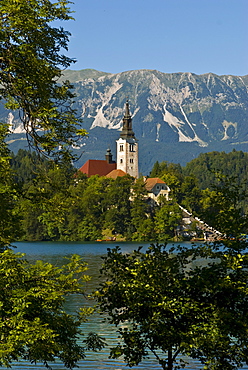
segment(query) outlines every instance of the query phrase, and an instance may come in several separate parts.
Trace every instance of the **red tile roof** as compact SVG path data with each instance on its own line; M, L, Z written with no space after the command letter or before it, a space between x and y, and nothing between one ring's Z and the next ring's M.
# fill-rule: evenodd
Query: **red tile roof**
M116 169L112 171L105 176L113 179L116 179L118 177L122 177L128 174L125 173L125 172L119 169Z
M165 184L165 182L159 178L147 178L146 181L145 186L148 191L151 191L155 185L159 183L161 184Z
M89 177L94 175L105 176L111 171L116 169L116 163L107 163L107 161L105 160L89 160L78 170L80 171L83 173L84 173Z

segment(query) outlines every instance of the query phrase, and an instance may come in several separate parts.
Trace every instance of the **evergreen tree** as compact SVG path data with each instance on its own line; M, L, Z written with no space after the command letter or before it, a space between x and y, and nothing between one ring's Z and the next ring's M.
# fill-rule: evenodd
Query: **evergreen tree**
M161 173L160 169L160 165L158 161L156 161L153 167L151 172L150 173L150 177L153 178L159 177L160 173Z
M236 151L235 148L232 152L228 153L223 152L219 152L201 153L199 156L188 163L183 170L185 175L193 175L198 178L199 183L199 187L202 189L211 188L212 185L218 185L218 177L216 177L216 174L221 173L226 176L235 177L237 184L241 185L245 180L247 183L248 175L248 154L241 151Z
M14 177L14 181L21 186L21 185L25 184L27 185L31 181L36 178L39 173L44 166L47 170L49 166L49 161L45 160L45 158L38 156L37 152L21 149L20 148L15 156L12 152L11 161L11 168L13 171Z

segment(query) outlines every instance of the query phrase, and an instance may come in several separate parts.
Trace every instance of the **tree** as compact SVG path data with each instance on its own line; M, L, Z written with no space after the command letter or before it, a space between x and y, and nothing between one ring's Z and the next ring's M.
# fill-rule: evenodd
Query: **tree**
M182 179L181 179L176 175L172 173L166 173L160 178L169 186L170 190L170 198L177 201L180 195L181 189L181 185Z
M10 367L12 362L23 358L33 363L41 361L49 368L48 363L60 359L67 368L73 368L84 355L84 347L77 343L80 325L90 311L86 309L77 315L66 314L63 306L65 298L71 294L83 294L83 282L87 280L84 274L85 266L78 256L74 256L68 264L60 268L39 261L32 265L10 250L10 242L16 238L19 225L15 212L17 199L17 192L13 185L10 163L11 157L5 142L9 129L0 122L0 278L0 366ZM80 122L73 107L73 98L68 81L57 84L62 74L61 69L69 66L73 59L60 54L61 48L67 49L69 33L62 28L51 27L51 22L71 19L68 5L71 1L61 0L55 2L47 0L1 0L0 7L0 98L7 109L17 110L26 132L29 145L45 156L51 156L56 162L62 159L66 164L72 157L70 147L85 131L80 129L78 125ZM103 343L93 333L85 343L85 348L101 348Z
M183 206L190 211L195 213L199 212L200 206L200 201L202 192L199 188L197 178L194 176L185 176L183 181L181 185L180 193L178 197L179 203Z
M212 186L212 192L208 189L203 191L203 197L201 200L202 207L200 215L208 224L223 233L227 237L235 238L239 239L243 233L247 233L248 225L248 219L247 214L245 214L242 206L242 202L247 202L247 192L245 188L240 185L235 177L225 176L219 173L220 174L216 174L216 180L217 184Z
M64 300L71 294L84 294L84 283L90 278L85 275L86 265L78 256L72 256L68 263L60 267L38 261L33 265L24 260L22 255L15 254L10 250L5 250L0 257L0 308L1 312L0 319L1 330L0 357L0 366L10 367L11 363L20 359L25 359L32 363L43 362L46 367L50 369L49 364L59 358L67 368L71 369L76 366L77 362L85 357L84 350L88 347L99 350L103 344L102 340L91 335L85 340L84 345L80 345L77 341L80 331L80 325L93 310L89 308L83 308L79 314L69 314L64 311Z
M101 229L97 228L98 227L94 224L93 219L89 219L86 217L79 223L78 227L78 231L77 236L78 240L82 241L95 241L102 238L102 234Z
M137 230L136 234L135 232L132 238L133 241L142 241L140 242L149 241L153 241L157 239L157 236L154 223L152 219L151 218L147 218L141 223L137 229Z
M221 172L223 175L228 176L235 177L237 182L239 185L243 183L243 181L247 181L247 170L248 154L241 151L237 151L234 149L231 153L219 152L214 151L209 153L201 153L199 156L188 163L183 170L185 175L193 175L197 177L201 189L210 188L213 184L218 186L218 178L216 178L216 173Z
M140 178L135 181L132 186L131 193L131 223L133 230L129 230L132 235L132 240L136 240L142 238L143 241L148 239L144 239L144 229L143 227L145 222L148 227L147 220L150 208L150 207L147 201L147 192L143 178ZM141 231L141 234L138 232Z
M222 246L221 252L218 243L213 246L204 245L199 247L168 249L162 245L152 245L144 252L139 249L130 254L122 254L119 247L108 251L101 273L104 277L104 281L96 293L101 310L108 314L109 321L117 326L122 342L111 349L111 357L116 358L123 355L125 360L130 367L138 364L147 356L152 354L164 370L172 370L184 367L184 363L177 361L179 353L200 360L206 369L217 370L223 369L228 370L237 369L244 363L248 364L248 313L247 309L248 297L248 254L233 251Z
M80 129L78 125L80 122L72 105L74 96L70 90L71 86L67 80L58 84L58 80L62 75L62 69L67 68L74 60L60 53L61 48L67 50L68 42L70 33L61 28L52 27L51 22L72 19L68 5L71 1L63 0L53 2L46 0L2 0L0 8L0 96L6 103L6 108L18 111L26 133L29 144L39 151L49 156L53 155L56 160L62 157L68 159L70 155L70 147L81 135L85 135L85 131Z
M150 174L150 177L162 177L163 175L170 174L175 176L179 179L181 180L182 178L182 169L180 165L181 164L169 163L163 160L160 164L158 161L156 161L152 170Z
M15 210L15 205L17 198L17 192L14 186L11 172L9 164L10 158L10 152L7 147L5 140L5 138L8 132L8 128L7 125L0 125L0 252L4 250L10 243L14 237L18 237L20 234L19 223L19 219L18 215Z
M35 151L25 150L20 148L17 153L18 154L11 153L11 158L10 163L13 174L13 181L17 184L19 188L26 187L42 172L45 174L51 164L51 162L44 157L39 156Z
M51 162L42 167L40 165L40 171L33 180L23 185L21 193L22 195L19 200L17 209L18 209L21 219L21 223L24 233L25 240L66 240L67 234L66 228L68 223L67 216L68 212L68 208L73 206L73 198L69 191L71 182L73 184L73 177L70 165L63 167Z
M131 223L131 202L130 198L131 194L131 188L133 184L133 178L128 175L122 177L118 177L110 185L106 193L106 201L108 206L105 212L105 224L107 228L111 228L114 233L119 233L125 235L129 230Z
M161 172L160 165L158 161L156 161L153 166L152 171L151 169L150 176L151 178L156 177L158 177L159 176Z
M180 222L182 218L182 212L179 207L175 202L169 202L165 200L161 206L156 211L154 219L154 223L156 232L156 239L154 240L161 241L165 241L169 239L172 239L175 235L175 231Z

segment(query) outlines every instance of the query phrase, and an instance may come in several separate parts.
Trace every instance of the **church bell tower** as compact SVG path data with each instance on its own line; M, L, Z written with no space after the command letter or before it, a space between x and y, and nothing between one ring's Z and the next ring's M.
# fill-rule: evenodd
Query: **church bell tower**
M129 103L127 99L125 110L125 114L123 118L123 125L120 137L117 141L117 168L127 173L133 177L138 178L139 174L138 169L138 142L135 137L134 133L132 129L132 120L129 109Z

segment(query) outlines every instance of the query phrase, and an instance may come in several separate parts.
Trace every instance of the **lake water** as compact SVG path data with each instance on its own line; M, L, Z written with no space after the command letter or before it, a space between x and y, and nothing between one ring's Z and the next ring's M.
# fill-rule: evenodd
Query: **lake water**
M130 252L137 248L141 245L147 248L151 243L129 243L119 242L106 243L102 242L98 243L64 242L39 242L31 243L19 242L13 244L17 247L14 252L26 253L26 258L30 261L41 260L50 262L56 265L62 265L63 257L67 257L73 254L77 254L83 257L84 261L88 263L88 269L87 273L91 276L91 281L87 283L87 289L90 293L98 284L99 278L99 269L102 263L102 256L106 254L108 248L112 248L118 245L123 252ZM115 331L115 327L110 325L103 321L102 317L98 314L94 314L87 323L83 323L83 331L87 336L87 333L92 331L97 333L106 340L108 347L104 348L101 352L95 353L90 351L86 353L86 358L78 363L79 369L90 370L122 370L127 369L125 363L120 360L109 359L109 348L117 342L117 335ZM87 301L80 297L76 296L72 296L67 303L67 310L74 312L81 306L93 304ZM132 368L142 370L161 370L156 361L151 358ZM41 364L32 365L26 362L16 363L12 368L16 370L32 369L43 370L46 368ZM189 370L200 369L204 368L197 362L193 362L189 359L189 364L185 368ZM51 364L52 368L58 370L66 369L61 363L56 364ZM242 368L248 370L248 367Z

